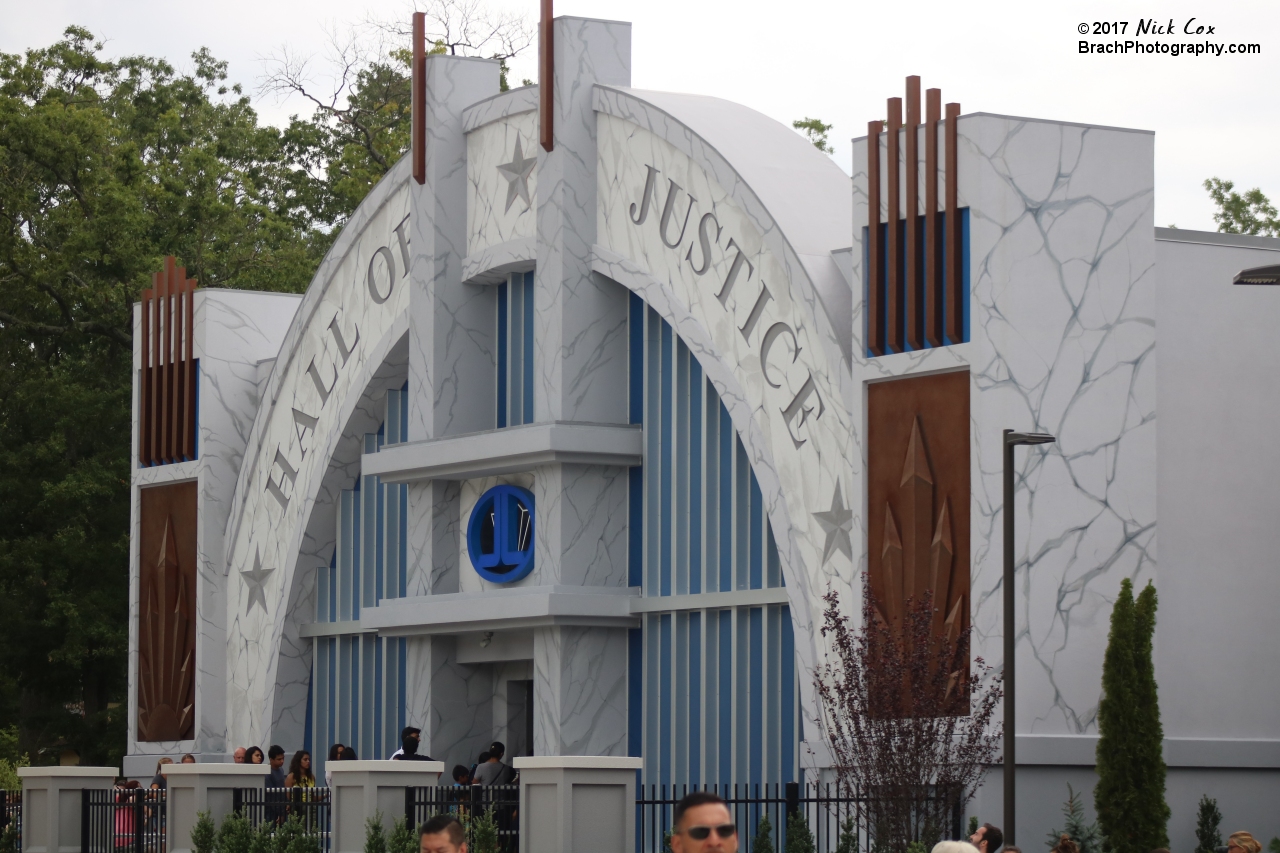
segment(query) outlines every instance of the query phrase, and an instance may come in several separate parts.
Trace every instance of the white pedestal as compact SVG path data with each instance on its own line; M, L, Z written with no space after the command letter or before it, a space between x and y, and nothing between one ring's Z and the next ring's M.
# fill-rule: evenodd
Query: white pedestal
M514 758L513 764L520 774L520 816L521 848L524 853L631 853L635 843L635 795L636 775L642 764L642 758L591 756L534 756Z
M110 789L119 773L114 767L77 767L26 767L18 770L23 789L22 833L23 853L78 853L81 849L81 809L83 789Z
M169 853L191 853L191 833L200 812L209 811L216 826L233 809L233 790L237 788L262 788L270 769L268 764L259 765L198 763L162 765L161 771L167 780L167 841Z
M405 813L405 788L437 786L444 769L443 761L426 761L357 760L327 762L326 769L331 773L333 835L331 853L363 853L366 819L381 810L384 827L388 829Z

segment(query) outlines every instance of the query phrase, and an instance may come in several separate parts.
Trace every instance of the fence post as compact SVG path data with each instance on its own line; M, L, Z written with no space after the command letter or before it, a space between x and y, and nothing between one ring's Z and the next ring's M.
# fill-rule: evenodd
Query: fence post
M111 789L119 770L114 767L25 767L17 770L23 786L22 853L79 853L85 840L85 827L81 819L84 811L82 789Z
M416 788L410 785L406 785L404 790L405 796L405 821L410 831L416 834L417 828L415 802L416 798L415 794Z
M266 772L263 765L240 765L228 763L164 764L161 770L166 779L167 853L191 853L191 833L200 812L208 811L216 825L234 808L236 788L262 788Z
M520 802L519 809L521 853L630 853L635 843L636 771L642 768L642 759L638 757L586 756L531 756L514 758L513 764L520 775Z
M408 803L412 795L407 789L414 787L437 787L445 766L440 761L356 760L330 762L327 767L332 776L330 809L331 821L331 853L363 853L366 819L381 811L385 829L391 829L400 805Z
M89 851L91 848L90 794L90 789L81 789L81 851Z
M792 781L786 783L785 788L786 812L788 820L799 811L800 787L798 782Z

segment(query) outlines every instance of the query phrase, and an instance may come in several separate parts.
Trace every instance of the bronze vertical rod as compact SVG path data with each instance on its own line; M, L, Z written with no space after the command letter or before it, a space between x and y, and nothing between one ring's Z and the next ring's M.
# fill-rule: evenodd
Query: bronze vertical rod
M412 172L414 180L420 185L425 183L426 107L426 84L425 13L415 12L412 17L411 114L411 136Z
M151 363L150 450L150 464L158 464L160 460L160 376L161 294L163 271L153 274L154 295L151 304L152 315L151 334Z
M920 99L920 77L915 75L906 77L905 178L905 194L903 204L903 212L905 223L905 248L904 311L906 323L906 339L912 349L923 349L922 328L922 295L920 285L918 217L919 201L919 149Z
M170 463L169 442L169 375L168 360L170 352L170 337L172 322L170 307L170 268L173 261L172 256L167 256L160 278L160 321L157 326L159 341L158 377L160 388L158 420L159 432L159 447L158 462Z
M140 347L140 385L138 403L139 454L139 465L150 464L150 437L149 420L151 408L150 399L151 376L150 371L150 313L154 290L147 289L142 292L141 302Z
M196 286L195 280L187 280L186 285L186 348L185 353L186 371L184 414L184 455L189 460L195 458L195 435L196 423L195 419L196 379L194 356L194 297Z
M960 218L958 202L958 120L961 106L957 103L948 103L946 107L945 131L946 135L946 262L945 325L946 335L952 343L961 343L963 332L963 307L960 303L961 284L963 279Z
M880 227L880 207L881 189L880 166L880 138L883 123L871 120L868 124L867 149L868 239L868 282L866 307L868 318L867 324L868 350L875 356L884 355L883 298L883 261L879 231Z
M554 127L553 123L554 93L555 84L554 75L553 0L541 0L539 75L539 130L540 144L545 151L552 152L554 145Z
M888 140L886 179L888 186L887 222L888 232L886 259L888 278L886 306L887 348L896 353L904 351L903 342L901 251L899 235L900 211L900 175L901 171L900 136L902 117L902 98L889 98L888 103Z
M933 88L926 91L925 147L925 302L925 337L929 346L938 347L943 345L942 335L943 321L941 246L942 242L938 224L938 132L941 115L941 89Z
M182 427L182 390L181 385L182 367L179 362L183 344L182 337L183 316L182 295L183 284L185 280L185 268L177 268L171 281L171 324L173 328L170 362L171 421L170 432L170 458L175 462L182 461L182 440L180 431Z

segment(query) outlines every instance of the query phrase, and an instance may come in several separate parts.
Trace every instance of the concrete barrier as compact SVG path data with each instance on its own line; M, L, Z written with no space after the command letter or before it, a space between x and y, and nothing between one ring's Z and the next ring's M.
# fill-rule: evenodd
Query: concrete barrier
M380 810L385 828L390 829L396 820L405 814L405 788L437 786L444 769L443 761L424 761L357 760L328 762L326 768L331 775L332 803L332 853L363 853L366 819Z
M520 825L522 853L631 853L635 843L635 798L636 772L642 765L641 758L590 756L534 756L514 758L513 765L520 773Z
M81 831L82 789L110 789L119 773L115 767L74 767L25 767L18 770L23 790L22 833L23 853L81 853Z
M210 812L216 826L232 810L234 788L262 788L269 769L267 764L255 765L216 763L163 765L161 769L167 783L167 835L168 853L191 853L191 833L199 813L205 811Z

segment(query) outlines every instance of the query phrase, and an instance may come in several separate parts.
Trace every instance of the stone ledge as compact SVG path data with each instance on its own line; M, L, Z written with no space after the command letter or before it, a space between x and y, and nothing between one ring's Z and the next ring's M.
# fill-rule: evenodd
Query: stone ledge
M518 770L527 769L595 769L618 770L640 770L643 766L643 759L639 757L593 756L523 756L513 758L513 767Z
M380 452L362 455L361 468L363 475L379 475L384 483L404 483L435 479L458 480L522 472L547 464L577 464L633 467L642 463L642 435L640 426L553 422L511 427L439 439L386 446Z
M380 606L362 611L361 626L377 629L382 636L446 635L479 630L502 630L560 625L611 627L636 627L638 620L631 611L634 592L628 588L562 586L531 586L480 592L454 593L385 600Z

